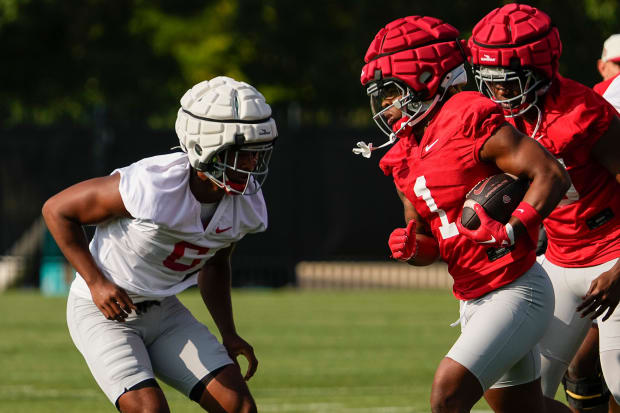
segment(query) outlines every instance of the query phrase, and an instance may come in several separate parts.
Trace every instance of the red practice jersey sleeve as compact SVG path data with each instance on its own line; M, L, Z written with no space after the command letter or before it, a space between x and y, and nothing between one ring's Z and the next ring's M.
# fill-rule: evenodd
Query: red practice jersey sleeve
M418 145L404 139L384 157L380 164L385 173L392 176L396 184L405 194L425 221L429 224L434 237L438 240L441 257L448 265L448 269L454 280L453 291L457 298L466 300L476 298L513 281L530 268L535 259L534 245L526 240L521 240L512 248L490 248L474 242L459 233L455 223L462 209L466 193L482 179L501 172L494 164L479 161L479 152L484 143L506 122L501 109L488 99L476 92L461 92L450 98L433 118Z

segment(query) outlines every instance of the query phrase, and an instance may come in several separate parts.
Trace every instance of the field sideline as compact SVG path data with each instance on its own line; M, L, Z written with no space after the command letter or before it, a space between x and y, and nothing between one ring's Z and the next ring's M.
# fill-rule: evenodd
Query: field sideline
M238 330L254 347L260 362L257 374L249 383L261 412L296 413L410 413L427 412L430 387L435 367L458 335L458 329L447 326L458 317L458 303L447 290L428 290L388 291L382 290L342 291L240 290L234 292L233 300ZM0 343L0 413L84 412L94 413L116 411L97 387L80 355L73 346L65 325L65 298L46 298L34 291L11 290L0 296L2 335ZM180 299L215 332L214 326L196 290L181 293ZM197 412L199 407L163 384L172 412ZM475 408L478 412L489 411L483 400Z

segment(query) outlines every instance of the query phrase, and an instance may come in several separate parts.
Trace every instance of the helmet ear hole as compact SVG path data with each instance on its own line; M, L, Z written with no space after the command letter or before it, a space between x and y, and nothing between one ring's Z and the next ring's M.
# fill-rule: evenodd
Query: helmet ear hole
M196 154L200 157L201 156L203 151L202 152L202 148L197 142L194 146L194 150Z
M428 71L423 71L419 76L419 81L424 84L427 84L432 78L432 73Z
M513 70L517 70L521 69L521 63L519 58L515 56L514 56L509 59L509 68Z

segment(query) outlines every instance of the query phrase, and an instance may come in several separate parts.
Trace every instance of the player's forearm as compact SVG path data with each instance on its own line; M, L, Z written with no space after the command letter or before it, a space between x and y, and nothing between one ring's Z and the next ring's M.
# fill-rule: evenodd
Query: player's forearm
M48 202L44 206L42 211L44 219L49 230L63 254L69 262L83 278L89 286L105 278L97 266L89 250L86 236L81 226L77 223L64 216Z
M566 192L569 188L571 183L570 178L565 169L561 168L552 168L539 172L534 176L529 188L522 200L533 207L543 219L551 213L562 199Z
M538 237L538 231L540 224L545 217L548 216L561 200L570 186L570 179L567 172L562 168L548 168L535 174L529 188L522 201L513 213L508 223L511 228L513 240L517 240L527 234L534 242Z
M525 236L529 237L536 245L537 242L539 229L543 219L550 214L560 201L570 186L570 178L564 168L551 166L551 167L536 171L530 186L523 199L514 211L506 226L506 230L510 239L513 242Z
M222 336L230 334L236 334L236 329L233 315L231 295L231 275L230 266L223 267L206 265L202 270L198 278L198 284L201 295L206 306Z
M439 256L439 248L436 238L423 234L418 233L416 236L417 245L416 249L416 253L407 263L414 266L426 266L435 262Z
M592 155L611 175L615 177L616 181L620 183L620 118L615 117L611 122L608 129L596 142L592 149Z

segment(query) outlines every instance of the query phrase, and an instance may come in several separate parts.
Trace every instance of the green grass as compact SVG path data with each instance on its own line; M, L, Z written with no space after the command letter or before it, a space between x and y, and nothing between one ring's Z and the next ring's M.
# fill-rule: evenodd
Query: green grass
M450 328L448 324L458 318L458 304L448 291L348 291L243 290L234 292L233 301L238 330L254 347L260 362L258 372L249 384L261 412L336 413L411 413L428 411L430 388L435 368L458 336L458 328ZM44 297L34 291L13 290L0 295L0 412L20 413L59 412L111 412L115 410L94 382L85 363L71 341L65 323L65 299ZM216 330L197 292L192 289L179 297L212 331ZM200 408L173 389L162 384L173 412L198 412ZM475 409L489 410L483 400Z

